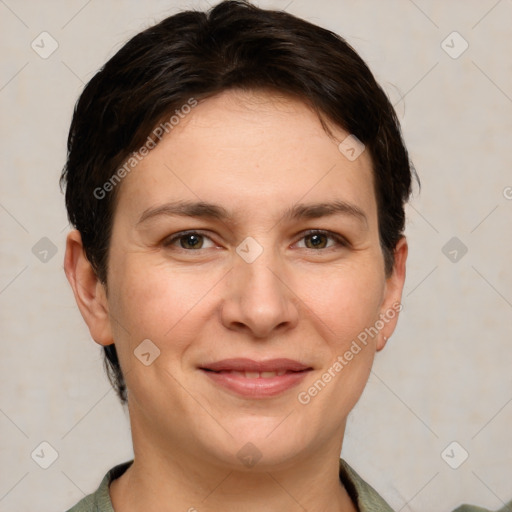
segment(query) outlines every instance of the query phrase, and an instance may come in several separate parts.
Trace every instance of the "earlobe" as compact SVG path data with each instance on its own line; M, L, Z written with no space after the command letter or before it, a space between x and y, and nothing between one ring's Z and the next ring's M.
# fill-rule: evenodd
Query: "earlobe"
M393 333L397 324L399 313L402 309L401 299L406 275L406 263L408 252L408 246L406 238L402 237L396 245L394 252L394 260L393 273L386 279L384 298L380 315L384 325L377 339L377 351L382 350Z
M113 339L108 309L108 304L104 285L99 280L84 252L81 236L79 230L73 230L68 234L66 242L66 251L64 261L64 269L74 294L79 309L89 329L92 338L100 345L109 345L113 343Z

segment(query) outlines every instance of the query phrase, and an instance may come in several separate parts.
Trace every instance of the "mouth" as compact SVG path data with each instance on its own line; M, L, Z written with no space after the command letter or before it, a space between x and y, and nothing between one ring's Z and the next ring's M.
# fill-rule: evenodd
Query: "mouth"
M208 371L213 372L219 374L224 374L237 375L249 379L253 379L262 378L266 379L284 375L287 373L294 373L290 370L266 371L262 372L252 371L242 371L228 370L216 371L208 369L203 369L204 371Z
M198 368L215 384L233 394L247 398L260 399L276 396L298 385L312 368L294 360L288 359L276 359L264 361L257 361L249 359L240 358L238 359L228 359L204 365Z

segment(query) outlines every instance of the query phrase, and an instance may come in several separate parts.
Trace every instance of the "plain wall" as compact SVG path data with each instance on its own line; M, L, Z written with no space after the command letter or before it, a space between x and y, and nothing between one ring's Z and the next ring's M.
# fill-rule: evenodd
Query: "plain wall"
M349 419L342 455L396 510L424 512L446 511L465 501L495 509L512 497L512 280L510 266L512 251L512 60L512 1L344 0L261 0L259 6L281 8L341 34L364 58L396 106L406 142L422 184L407 209L410 251L400 324L385 350L378 354L367 388ZM69 228L58 179L65 160L66 138L74 105L85 83L132 35L168 15L188 7L208 8L206 1L160 1L8 0L0 3L0 142L1 146L0 225L0 310L2 354L0 358L0 511L63 511L96 488L107 469L133 457L128 419L103 373L101 348L92 341L63 272L64 241ZM45 440L58 452L58 459L47 469L40 468L30 455ZM452 469L440 455L455 440L470 455L458 469ZM43 59L30 45L45 30L59 43L56 52ZM470 46L457 58L453 58L465 42L452 32L457 31ZM457 246L444 246L455 236ZM460 447L447 454L460 457Z

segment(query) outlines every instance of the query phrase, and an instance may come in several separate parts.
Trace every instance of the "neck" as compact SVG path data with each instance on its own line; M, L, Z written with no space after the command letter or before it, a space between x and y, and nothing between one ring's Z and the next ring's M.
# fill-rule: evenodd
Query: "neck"
M294 511L327 512L356 512L356 508L339 480L338 461L334 466L325 464L318 471L308 472L299 468L289 472L267 472L244 474L237 472L223 471L207 472L204 467L190 475L183 472L172 464L167 464L165 468L159 468L157 464L150 470L135 458L134 463L123 475L111 484L110 491L113 506L116 512L174 512L179 510L191 512L237 511L254 512L264 510L270 512Z
M123 475L111 483L110 492L114 510L118 512L216 512L221 510L225 512L261 512L303 511L316 512L356 512L357 510L339 479L339 454L341 450L342 435L331 445L317 446L308 453L303 453L288 461L274 466L264 465L263 459L251 468L236 468L209 460L203 454L194 452L187 443L176 443L175 447L153 437L149 439L142 435L142 431L132 421L132 431L135 455L133 463Z

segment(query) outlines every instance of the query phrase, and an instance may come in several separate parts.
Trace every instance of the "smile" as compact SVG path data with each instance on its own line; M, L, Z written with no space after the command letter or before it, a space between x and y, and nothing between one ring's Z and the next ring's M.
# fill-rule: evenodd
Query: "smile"
M293 360L287 359L279 359L260 361L240 358L220 361L203 366L200 369L216 386L236 395L254 399L262 399L277 396L300 384L305 377L312 368Z

